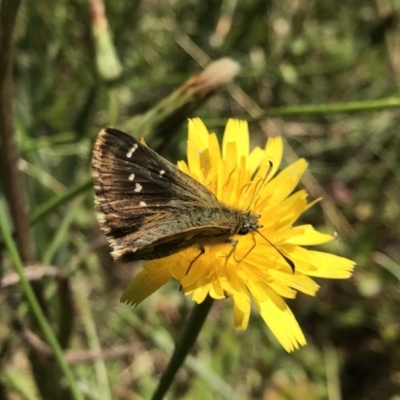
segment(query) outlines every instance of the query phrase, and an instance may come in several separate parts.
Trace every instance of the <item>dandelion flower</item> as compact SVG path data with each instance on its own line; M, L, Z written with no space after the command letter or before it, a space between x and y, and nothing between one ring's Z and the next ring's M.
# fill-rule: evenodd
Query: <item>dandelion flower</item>
M332 240L332 236L318 232L310 225L294 225L298 218L318 200L308 203L305 190L294 191L307 166L306 160L301 159L290 165L277 174L283 154L283 143L280 137L270 138L264 149L257 147L251 151L248 127L245 121L229 120L226 127L221 148L214 133L209 133L200 119L192 119L189 123L187 162L179 161L178 168L201 183L214 193L220 202L232 208L245 211L250 207L251 213L260 215L258 232L236 237L238 242L232 256L232 244L206 246L205 253L192 262L199 253L199 248L190 248L170 256L145 263L142 270L130 283L122 296L121 301L137 305L172 278L177 279L184 293L191 296L196 303L202 303L208 295L217 300L229 297L233 300L235 329L245 329L248 325L252 300L261 316L283 347L290 352L307 343L300 327L283 298L293 299L298 291L314 296L319 287L311 277L343 279L350 277L354 262L348 259L324 252L306 249L307 247L321 244ZM288 259L296 266L293 271Z

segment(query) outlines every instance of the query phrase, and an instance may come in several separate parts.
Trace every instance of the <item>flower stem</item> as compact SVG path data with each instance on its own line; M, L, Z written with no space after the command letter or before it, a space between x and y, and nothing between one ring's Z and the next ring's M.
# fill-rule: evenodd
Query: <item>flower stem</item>
M400 97L389 97L389 98L355 101L342 103L320 104L310 104L278 107L269 109L255 117L243 117L237 116L238 119L246 119L249 123L249 124L265 120L269 118L286 116L309 115L328 115L340 113L341 114L359 112L370 112L388 109L396 109L400 108ZM213 127L224 126L227 120L220 118L217 119L208 119L207 121L208 125Z
M178 371L195 342L214 301L209 295L204 302L195 306L190 316L185 330L180 340L177 344L169 363L160 380L157 388L151 400L160 400L164 398L164 396L170 387L174 379L175 374Z
M354 101L343 103L319 104L298 105L275 108L269 110L265 112L253 119L250 119L249 122L264 120L264 119L272 117L291 115L307 115L312 114L314 115L325 114L346 113L368 111L376 111L384 109L399 108L400 106L400 98L396 97L391 97L389 98Z

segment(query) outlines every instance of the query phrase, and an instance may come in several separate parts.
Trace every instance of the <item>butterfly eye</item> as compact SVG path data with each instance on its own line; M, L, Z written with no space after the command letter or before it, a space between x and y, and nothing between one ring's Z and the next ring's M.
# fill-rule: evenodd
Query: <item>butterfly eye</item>
M239 229L238 234L241 235L245 235L249 232L249 228L247 226L243 226Z

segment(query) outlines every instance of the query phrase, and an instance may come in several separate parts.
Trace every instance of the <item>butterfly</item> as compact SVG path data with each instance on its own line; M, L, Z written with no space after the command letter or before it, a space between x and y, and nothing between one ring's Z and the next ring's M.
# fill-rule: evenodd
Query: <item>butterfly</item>
M165 257L191 247L197 247L202 255L205 246L221 244L236 244L235 235L245 235L261 227L258 222L259 216L247 211L238 210L227 206L220 202L210 190L132 136L111 127L101 130L94 145L92 168L95 193L95 204L97 216L100 226L106 235L112 248L112 256L116 259L125 262L156 259Z

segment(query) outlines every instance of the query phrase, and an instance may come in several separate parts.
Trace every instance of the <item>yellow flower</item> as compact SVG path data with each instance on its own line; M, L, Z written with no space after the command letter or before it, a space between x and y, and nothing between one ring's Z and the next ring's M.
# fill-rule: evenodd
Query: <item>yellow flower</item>
M229 120L226 127L221 150L215 133L210 135L200 119L189 120L189 131L187 155L188 162L180 161L178 167L211 190L221 202L230 207L245 211L250 207L250 212L260 215L259 223L263 226L257 232L237 237L238 243L232 255L227 258L232 249L232 244L207 246L204 253L193 263L188 272L188 266L199 253L199 249L191 248L164 258L147 262L140 273L133 279L122 296L121 301L137 305L172 278L178 280L185 294L190 294L195 302L202 303L208 294L215 299L233 298L234 308L234 321L236 329L245 329L248 325L252 299L265 322L285 349L290 352L307 342L293 314L282 298L295 298L297 291L314 296L319 287L310 277L345 279L351 275L354 261L321 251L309 250L303 246L316 245L332 240L332 236L318 232L309 225L292 226L301 215L316 202L307 203L307 194L303 189L292 194L307 166L306 160L301 159L287 167L274 177L282 159L283 145L281 137L269 139L264 150L258 147L251 151L247 122L243 121ZM288 260L292 261L296 267L293 272Z

